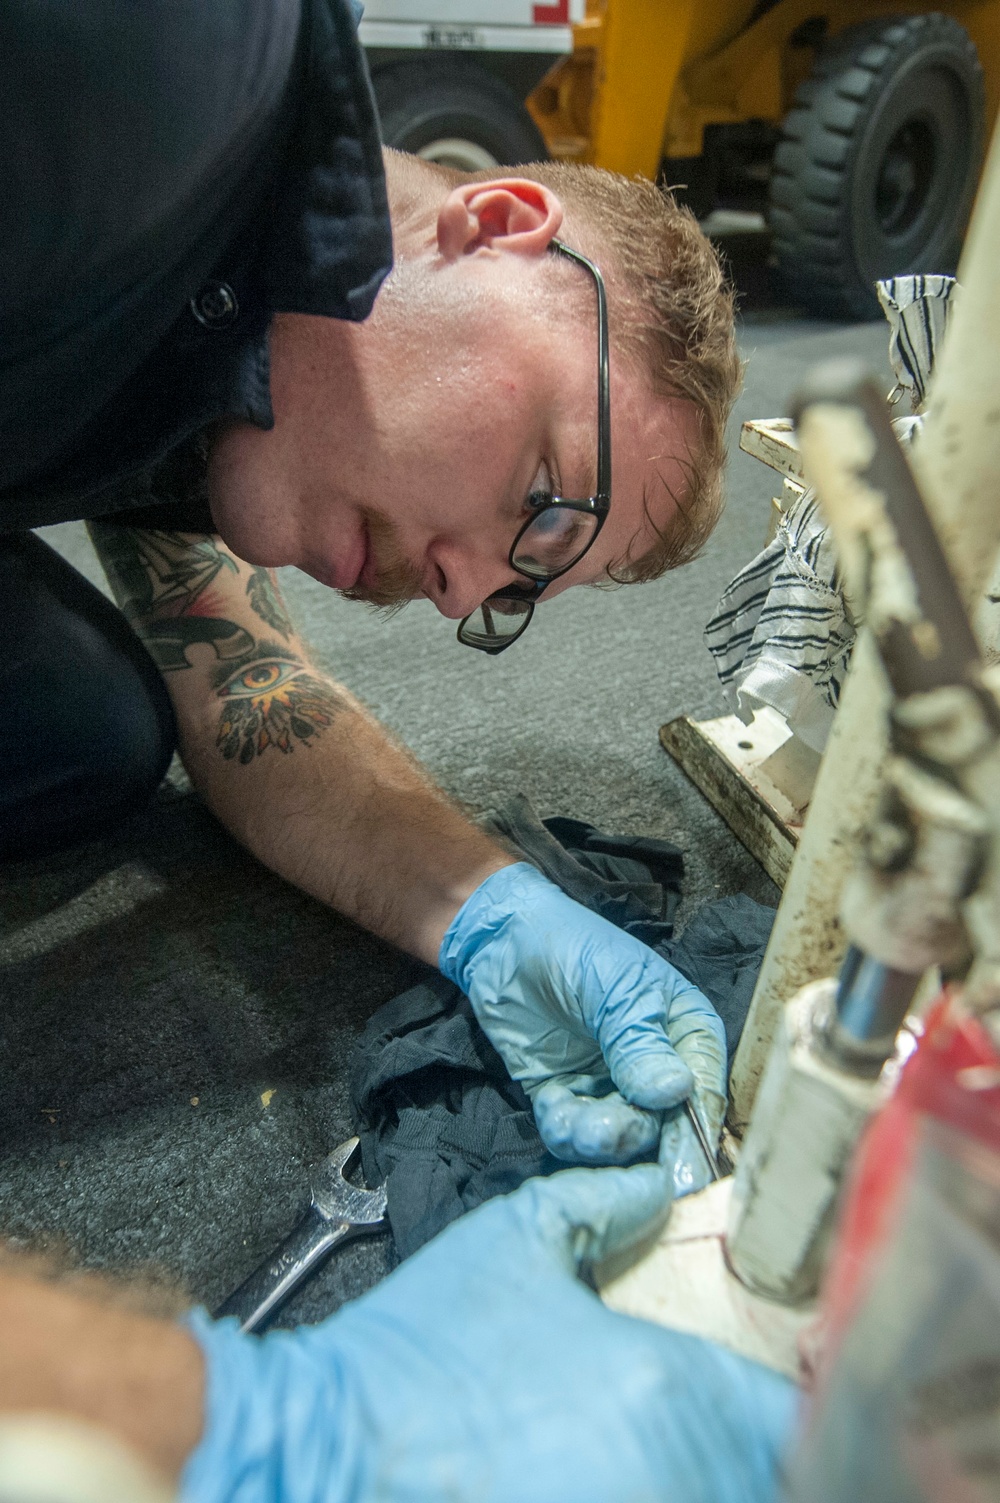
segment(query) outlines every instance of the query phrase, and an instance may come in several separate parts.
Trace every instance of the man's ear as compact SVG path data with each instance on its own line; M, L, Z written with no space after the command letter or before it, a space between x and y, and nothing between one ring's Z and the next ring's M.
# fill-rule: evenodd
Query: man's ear
M437 228L438 248L446 260L457 260L460 256L483 250L537 256L543 254L561 226L564 212L560 201L547 187L526 179L514 177L464 184L450 192L439 212Z

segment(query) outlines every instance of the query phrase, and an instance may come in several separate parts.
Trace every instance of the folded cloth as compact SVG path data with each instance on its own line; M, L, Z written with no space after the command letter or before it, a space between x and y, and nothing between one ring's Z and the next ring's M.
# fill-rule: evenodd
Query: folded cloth
M775 708L807 745L822 753L842 690L856 634L856 624L844 597L832 537L813 490L807 490L782 516L774 539L730 582L704 632L705 642L714 659L719 681L733 709L748 723L760 706Z
M945 275L906 275L880 281L875 285L879 302L890 325L889 359L896 376L900 395L906 390L914 414L922 413L937 352L947 327L958 285L953 277Z
M436 972L374 1013L359 1044L350 1086L367 1183L387 1182L389 1220L400 1256L406 1257L458 1216L496 1195L512 1191L526 1178L566 1167L544 1151L526 1094L510 1077L458 988ZM700 909L677 941L672 937L683 869L682 852L669 842L643 837L613 836L570 818L540 821L528 801L518 797L493 814L492 830L570 895L652 947L705 993L724 1019L730 1059L738 1042L774 916L773 911L744 896L721 899Z
M762 705L780 712L800 739L817 752L823 752L849 664L859 623L844 595L832 539L814 490L809 489L785 511L774 538L730 583L705 629L705 643L713 656L720 683L733 710L747 723ZM956 286L953 278L936 275L898 277L877 283L878 297L890 326L890 360L897 378L896 396L908 391L914 415L893 420L900 441L911 443L918 429L936 352L944 333Z

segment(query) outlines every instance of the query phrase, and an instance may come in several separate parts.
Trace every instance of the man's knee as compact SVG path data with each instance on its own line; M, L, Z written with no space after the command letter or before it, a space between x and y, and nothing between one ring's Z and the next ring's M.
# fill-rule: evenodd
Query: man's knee
M0 857L14 859L39 855L104 833L146 803L162 779L176 743L176 726L164 682L146 652L117 609L36 537L0 541L0 591L7 628L0 629L0 765Z

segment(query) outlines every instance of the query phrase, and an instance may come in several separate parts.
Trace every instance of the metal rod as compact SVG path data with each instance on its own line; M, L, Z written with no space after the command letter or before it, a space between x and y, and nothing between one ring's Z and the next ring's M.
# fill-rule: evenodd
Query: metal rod
M689 1097L684 1103L684 1107L704 1155L708 1162L714 1180L722 1179L722 1175L706 1129L696 1108Z
M884 1042L886 1059L891 1054L896 1036L901 1027L921 979L921 973L907 973L886 966L853 945L849 949L841 968L836 1003L838 1025L842 1032L860 1043Z

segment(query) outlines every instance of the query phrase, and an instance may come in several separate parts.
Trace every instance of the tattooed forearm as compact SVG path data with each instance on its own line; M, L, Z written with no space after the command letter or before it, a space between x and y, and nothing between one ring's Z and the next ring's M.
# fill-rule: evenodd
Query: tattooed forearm
M221 551L214 537L194 538L162 531L138 531L98 521L89 524L90 533L119 603L130 619L147 620L156 615L173 616L181 614L202 597L223 570L238 573L236 559Z
M90 524L90 533L121 607L140 634L161 671L170 672L190 667L187 648L200 642L211 646L222 661L241 659L254 650L253 635L227 617L220 587L228 575L239 575L241 565L211 537L193 537L158 530L140 531L98 521ZM251 607L265 623L287 638L293 627L270 571L254 566L244 589Z
M331 723L343 700L335 685L319 676L289 642L295 632L271 571L241 563L214 537L135 530L98 522L89 525L92 537L119 603L163 673L168 674L194 667L190 648L210 645L217 661L209 676L210 691L220 707L215 745L224 758L248 764L271 747L289 754L297 742L304 746ZM262 639L232 616L246 617L245 600L251 611L287 642Z

